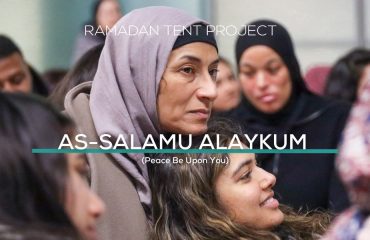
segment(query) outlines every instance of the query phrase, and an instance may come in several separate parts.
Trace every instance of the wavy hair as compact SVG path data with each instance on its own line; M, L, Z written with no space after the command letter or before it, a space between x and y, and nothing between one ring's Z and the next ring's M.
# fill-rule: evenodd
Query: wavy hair
M153 216L152 239L157 240L234 240L281 239L285 236L290 236L296 239L318 239L320 235L324 233L332 217L326 213L317 211L304 214L295 213L292 209L286 206L279 207L285 215L283 223L271 230L257 230L235 222L227 214L218 201L215 185L216 180L227 165L223 164L213 164L208 161L201 164L189 164L185 163L179 164L149 164L149 171L153 196ZM226 121L217 121L210 125L207 133L212 141L216 142L218 133L219 146L227 146L235 132L240 132L240 129L231 127L231 123ZM163 154L151 155L152 158L171 158L176 157L184 159L188 157L202 159L210 159L210 157L225 158L226 154L192 154ZM197 149L200 145L202 137L195 137L192 141L192 147Z

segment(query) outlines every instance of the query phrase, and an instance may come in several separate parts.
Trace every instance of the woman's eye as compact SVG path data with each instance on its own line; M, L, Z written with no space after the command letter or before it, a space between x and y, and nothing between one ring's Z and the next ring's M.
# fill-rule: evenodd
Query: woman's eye
M217 74L219 70L217 69L213 69L209 71L209 73L211 77L215 82L217 78Z
M89 173L87 169L79 169L78 172L81 177L85 179L86 178L88 178Z
M244 71L240 73L245 76L250 78L253 77L254 73L253 71Z
M271 67L267 69L270 74L275 74L279 71L280 67Z
M19 75L11 79L11 83L15 85L16 85L20 84L23 80L23 76L21 75Z
M229 75L227 79L231 82L235 81L236 80L234 76L232 75L230 75L230 77Z
M83 163L83 164L76 166L76 169L78 173L81 177L86 178L88 176L89 172L89 171L88 167L86 163Z
M195 72L193 68L191 67L185 67L181 69L181 71L187 74L193 74Z
M250 179L251 171L248 172L244 174L240 177L240 180L246 180Z

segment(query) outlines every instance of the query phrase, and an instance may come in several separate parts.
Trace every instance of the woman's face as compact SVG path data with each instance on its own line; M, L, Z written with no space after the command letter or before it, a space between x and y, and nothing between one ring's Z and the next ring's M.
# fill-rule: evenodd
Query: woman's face
M223 62L220 62L218 65L217 82L216 80L217 90L217 97L214 101L213 106L213 110L218 111L227 111L232 109L238 105L240 101L240 86L239 82L235 79L234 75L230 66Z
M97 24L101 26L104 30L106 26L112 28L117 21L122 17L122 13L120 7L120 6L117 0L103 0L103 2L101 3L97 12L96 19Z
M201 134L207 130L207 122L210 116L212 104L217 95L216 84L216 79L218 59L216 48L209 44L201 42L195 42L183 46L176 49L171 52L167 65L159 85L159 93L157 99L157 108L159 120L162 131L175 133L190 134Z
M67 154L68 164L68 173L69 171L66 193L66 201L65 208L73 223L83 238L89 240L93 240L97 239L96 225L99 217L105 210L105 206L101 199L89 188L86 181L83 177L86 176L87 168L86 162L82 154Z
M275 113L282 109L288 101L292 91L292 83L288 68L287 67L279 55L273 50L266 46L258 45L249 48L242 54L239 65L239 77L244 95L253 106L260 111L268 114Z
M255 154L230 154L230 164L222 171L215 184L216 192L219 203L231 219L240 224L256 229L269 229L282 223L284 216L279 207L279 203L274 197L274 193L271 188L275 185L276 179L273 175L256 166Z

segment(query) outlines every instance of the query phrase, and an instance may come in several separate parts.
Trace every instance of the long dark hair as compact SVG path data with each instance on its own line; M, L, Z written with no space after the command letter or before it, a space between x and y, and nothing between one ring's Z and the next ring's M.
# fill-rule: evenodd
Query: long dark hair
M17 94L6 94L0 93L0 154L1 158L0 165L0 223L10 226L16 229L35 228L42 230L51 229L54 233L59 231L72 236L76 235L76 231L64 209L65 191L68 174L67 161L63 154L32 154L32 148L57 148L62 138L63 134L72 129L72 125L69 120L55 111L40 99L33 97Z
M257 230L235 222L228 216L219 203L215 189L216 180L224 169L227 164L214 164L209 161L201 164L174 163L149 165L149 175L153 196L153 224L152 239L159 240L213 240L217 239L228 240L260 240L264 239L279 240L289 236L293 237L298 240L318 239L320 235L324 233L330 221L330 215L319 212L313 212L305 214L297 214L290 208L286 206L280 206L286 217L281 225L272 230ZM217 121L210 124L207 134L214 143L218 140L220 146L227 146L237 129L232 127L231 122ZM182 160L188 157L200 159L209 159L213 157L225 159L225 154L189 154L170 154L149 155L153 158L160 158L171 159L175 156ZM197 137L192 140L192 148L199 148L202 137Z
M357 96L357 91L360 79L364 69L366 65L370 64L370 50L366 49L354 49L344 56L339 59L334 65L331 70L328 77L324 92L324 95L331 98L343 100L352 103L356 100Z

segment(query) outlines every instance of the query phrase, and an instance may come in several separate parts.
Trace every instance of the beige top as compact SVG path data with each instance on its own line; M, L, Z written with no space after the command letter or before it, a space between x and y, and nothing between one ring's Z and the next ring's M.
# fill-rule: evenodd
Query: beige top
M88 163L90 167L91 183L91 187L102 199L106 205L106 211L99 221L98 228L99 239L106 240L144 240L149 239L148 229L148 225L144 211L135 188L123 168L111 159L110 155L102 154L88 154ZM98 139L92 119L89 107L89 94L92 82L85 82L72 89L67 95L65 101L65 111L75 122L79 132L87 135L87 141L98 141ZM96 148L96 146L87 146L90 148Z

